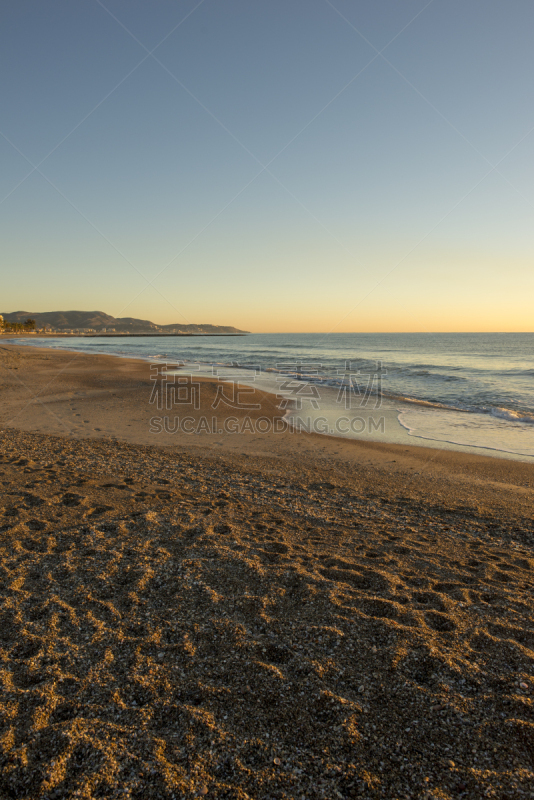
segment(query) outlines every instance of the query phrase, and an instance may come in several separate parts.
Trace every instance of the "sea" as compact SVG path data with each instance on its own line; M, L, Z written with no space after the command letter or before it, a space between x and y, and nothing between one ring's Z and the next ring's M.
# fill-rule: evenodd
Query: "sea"
M238 336L48 338L11 338L13 343L137 358L168 365L168 372L216 377L276 394L291 426L335 436L431 446L515 458L526 462L534 458L534 333L281 333Z

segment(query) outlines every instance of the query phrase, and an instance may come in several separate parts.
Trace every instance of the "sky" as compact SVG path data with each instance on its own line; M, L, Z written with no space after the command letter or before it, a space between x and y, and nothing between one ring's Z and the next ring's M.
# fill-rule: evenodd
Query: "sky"
M532 219L534 204L534 52L531 41L534 12L531 0L224 0L19 0L3 4L0 40L1 100L0 145L0 311L101 310L118 317L138 317L160 323L212 323L254 331L534 331L534 243Z

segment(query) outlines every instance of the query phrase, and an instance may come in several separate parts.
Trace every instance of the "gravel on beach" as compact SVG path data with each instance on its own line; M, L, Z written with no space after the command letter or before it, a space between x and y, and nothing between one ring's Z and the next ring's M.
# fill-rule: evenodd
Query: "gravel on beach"
M498 503L498 489L463 492L443 482L439 494L425 490L415 477L408 487L389 473L356 467L343 471L266 457L225 456L91 439L78 440L8 429L0 432L0 566L0 798L54 799L65 798L194 798L317 800L341 798L497 798L534 798L534 527L528 503Z

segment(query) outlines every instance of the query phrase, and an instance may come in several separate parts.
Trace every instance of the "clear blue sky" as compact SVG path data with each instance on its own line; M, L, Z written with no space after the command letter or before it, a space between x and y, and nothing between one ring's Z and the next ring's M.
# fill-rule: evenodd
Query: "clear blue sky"
M84 0L3 3L0 50L2 93L0 201L2 278L0 311L86 309L169 322L209 322L256 330L533 330L534 283L533 203L534 199L533 4L524 0L375 0L366 3L343 0L196 1Z

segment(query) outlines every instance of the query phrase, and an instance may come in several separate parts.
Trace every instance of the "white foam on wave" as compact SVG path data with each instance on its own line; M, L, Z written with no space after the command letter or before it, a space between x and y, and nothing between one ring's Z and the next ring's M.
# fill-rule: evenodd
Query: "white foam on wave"
M511 409L497 407L491 409L490 414L497 418L521 424L534 425L534 416L525 412L515 411Z
M519 455L534 457L534 429L531 424L523 424L515 417L511 418L488 414L457 411L417 408L398 408L398 421L413 437L459 445L499 451Z
M426 400L408 396L383 392L383 395L394 401L409 404L420 407L436 409L441 409L449 411L457 411L462 412L468 410L457 406L453 406L449 404L442 403L435 401Z

